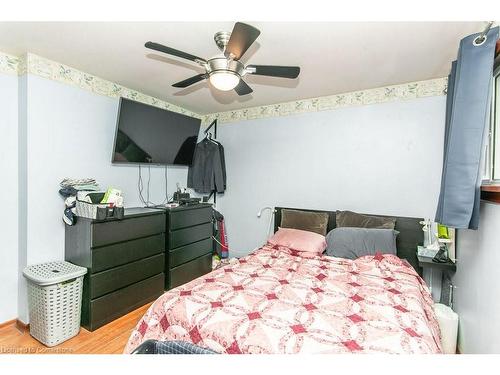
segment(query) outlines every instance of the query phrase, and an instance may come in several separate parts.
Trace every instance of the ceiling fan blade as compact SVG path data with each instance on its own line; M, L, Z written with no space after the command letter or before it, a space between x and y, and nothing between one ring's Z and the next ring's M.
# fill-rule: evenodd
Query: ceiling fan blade
M174 49L154 42L150 42L145 43L145 47L154 50L159 51L164 53L182 58L196 62L200 61L205 63L208 62L204 59L197 56Z
M185 88L191 85L203 80L207 78L207 74L198 74L198 75L191 77L182 81L176 83L172 85L173 87L180 88Z
M246 68L248 69L249 73L257 75L269 76L276 77L288 78L292 79L297 78L300 73L300 67L288 66L259 65L248 65Z
M253 92L252 88L245 83L241 78L239 82L239 83L235 88L236 93L241 96L249 94Z
M224 52L225 56L228 57L232 56L233 60L239 60L247 50L254 42L260 34L260 31L252 26L239 22L237 22L232 30L230 38Z

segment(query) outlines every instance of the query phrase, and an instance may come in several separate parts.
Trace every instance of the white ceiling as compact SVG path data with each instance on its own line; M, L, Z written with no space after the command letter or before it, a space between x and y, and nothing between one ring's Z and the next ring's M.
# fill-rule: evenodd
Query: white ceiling
M171 84L202 72L197 64L146 49L144 43L150 40L205 58L215 56L219 51L213 40L214 33L221 30L232 30L233 22L166 22L98 23L56 22L42 23L30 22L18 23L0 22L0 51L15 55L31 52L162 99L201 114L217 112L353 91L446 76L457 51L459 40L466 35L483 30L484 22L455 22L361 23L343 22L321 23L248 22L262 31L257 41L247 52L242 60L253 64L274 65L296 65L301 67L301 74L297 80L254 76L247 76L246 81L255 91L251 94L240 98L235 92L221 92L214 89L205 81L184 89L172 88Z

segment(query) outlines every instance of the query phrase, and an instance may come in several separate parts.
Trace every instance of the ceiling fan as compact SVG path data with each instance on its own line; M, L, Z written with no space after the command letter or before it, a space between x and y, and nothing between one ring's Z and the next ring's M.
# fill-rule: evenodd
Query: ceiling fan
M219 31L214 36L214 40L218 47L223 53L207 60L197 56L187 53L156 43L150 41L144 44L147 48L192 61L200 65L205 69L205 73L199 74L171 85L178 88L185 88L205 79L209 79L210 83L216 88L223 91L228 91L234 89L238 95L247 95L254 91L244 82L243 77L248 74L295 79L300 74L300 67L290 66L258 65L245 65L239 61L244 54L257 38L260 34L260 31L254 27L245 23L237 22L231 32Z

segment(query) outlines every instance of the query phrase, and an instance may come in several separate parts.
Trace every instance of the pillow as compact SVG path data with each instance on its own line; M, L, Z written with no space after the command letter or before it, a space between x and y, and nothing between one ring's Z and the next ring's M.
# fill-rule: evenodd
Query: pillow
M336 227L350 227L369 228L390 229L394 229L396 221L396 219L387 217L373 216L359 214L351 211L336 211Z
M327 212L309 212L297 210L283 209L281 215L281 221L280 228L290 228L313 232L325 236L327 232L328 222L329 217Z
M325 236L313 232L295 229L285 228L281 228L268 240L269 244L287 247L299 251L321 254L325 249L327 245L326 243Z
M326 238L327 243L326 254L331 256L350 259L354 259L366 255L374 255L377 251L387 254L397 254L396 239L399 232L392 229L359 228L349 227L343 227L341 228L336 228L329 232Z

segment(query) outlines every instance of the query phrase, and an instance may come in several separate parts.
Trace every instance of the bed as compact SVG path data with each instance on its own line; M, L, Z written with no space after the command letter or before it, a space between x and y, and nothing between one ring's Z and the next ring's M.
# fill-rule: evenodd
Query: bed
M279 353L357 353L428 354L441 352L439 327L432 308L433 302L427 287L412 264L412 256L423 235L417 218L396 218L399 225L398 255L380 253L351 260L307 253L269 243L249 255L166 293L156 300L139 322L130 337L124 352L128 354L146 340L185 341L221 354L258 353L264 354ZM281 208L277 208L276 220L279 224Z

